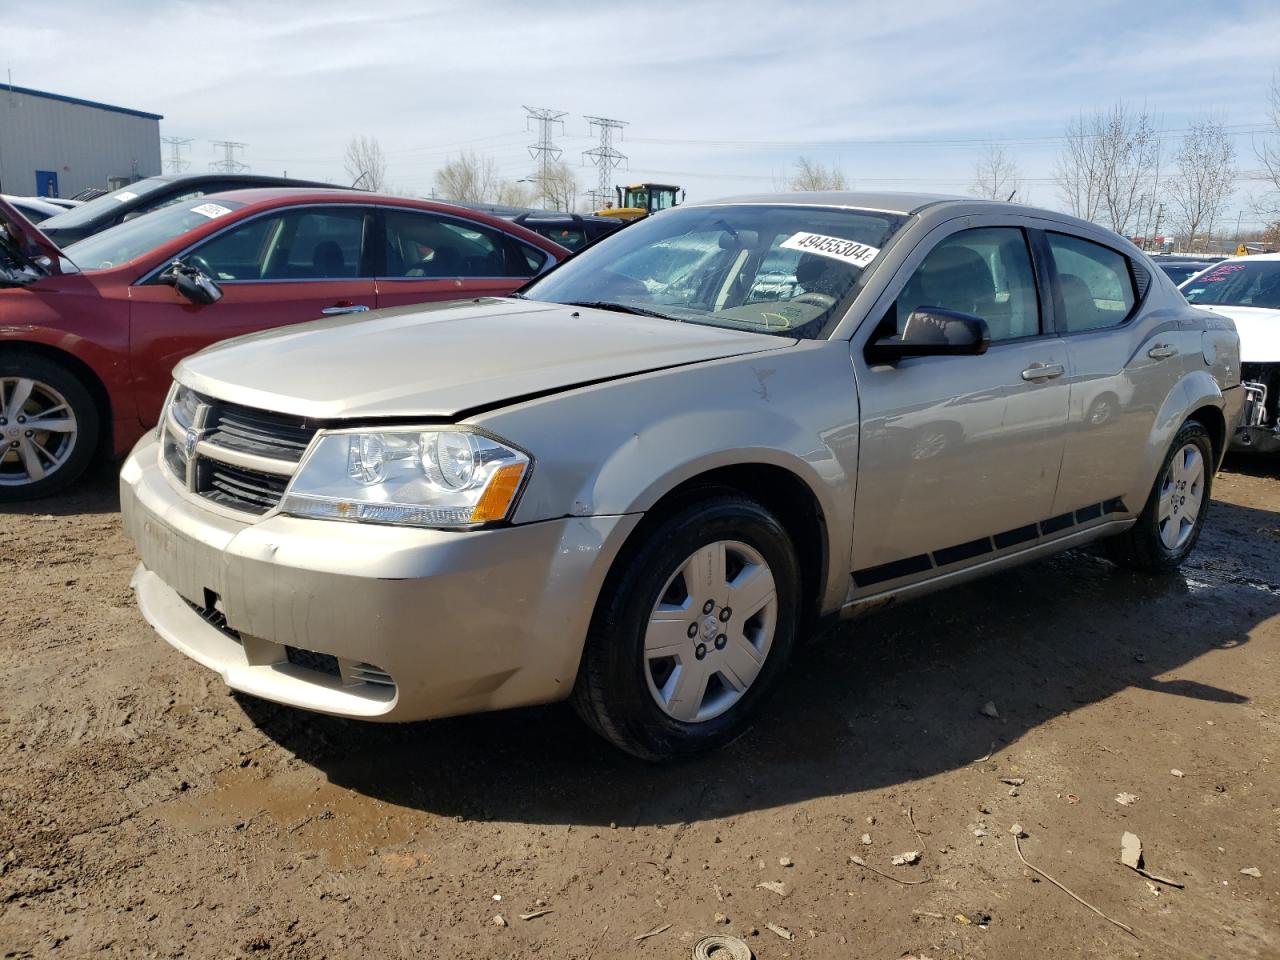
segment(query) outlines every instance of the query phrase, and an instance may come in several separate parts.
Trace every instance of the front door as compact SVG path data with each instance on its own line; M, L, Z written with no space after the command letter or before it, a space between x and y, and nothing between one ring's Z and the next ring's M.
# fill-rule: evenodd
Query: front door
M1012 225L936 231L903 269L908 275L875 336L899 332L914 309L932 306L977 315L986 321L993 341L984 355L909 358L892 365L868 365L863 350L867 338L854 337L855 361L862 417L852 563L854 587L860 595L941 573L982 556L1026 544L1040 536L1039 522L1050 518L1062 455L1068 406L1066 345L1047 326L1026 231Z
M376 306L376 286L366 263L366 241L374 221L368 209L344 204L283 209L238 223L202 243L183 257L184 261L204 271L218 283L224 296L209 306L193 304L155 276L131 288L131 340L139 415L148 425L157 418L169 386L171 370L179 360L214 342L260 330L332 316L363 312Z

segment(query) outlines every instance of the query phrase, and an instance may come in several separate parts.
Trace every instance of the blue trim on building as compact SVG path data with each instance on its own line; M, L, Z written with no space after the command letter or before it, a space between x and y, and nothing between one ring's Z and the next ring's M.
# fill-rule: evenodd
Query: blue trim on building
M111 105L79 98L32 89L9 84L0 84L0 92L9 92L44 98L108 111L146 119L159 120L163 119L162 115Z

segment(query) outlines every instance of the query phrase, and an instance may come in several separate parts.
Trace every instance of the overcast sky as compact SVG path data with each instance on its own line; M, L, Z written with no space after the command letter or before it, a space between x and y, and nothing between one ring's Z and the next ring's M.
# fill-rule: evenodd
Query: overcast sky
M15 84L162 113L161 134L193 138L191 169L205 169L214 157L211 139L245 141L244 161L256 172L342 180L342 146L355 133L377 137L388 154L391 184L425 194L440 163L462 147L491 155L512 180L532 172L523 104L568 112L558 144L575 168L591 143L584 113L628 121L620 147L630 160L609 182L655 179L684 184L691 198L773 189L799 154L839 166L856 187L965 192L982 140L1006 141L1027 181L1022 198L1057 206L1050 175L1063 124L1074 114L1121 99L1155 110L1171 141L1188 122L1212 110L1233 126L1242 169L1258 168L1252 149L1266 119L1266 92L1272 71L1280 68L1280 2L1270 0L1029 2L1025 0L911 0L907 2L566 2L562 0L436 3L429 0L312 0L304 6L253 0L178 2L62 0L55 6L0 0L0 54ZM595 184L595 170L579 168L584 190ZM1232 204L1245 205L1247 183Z

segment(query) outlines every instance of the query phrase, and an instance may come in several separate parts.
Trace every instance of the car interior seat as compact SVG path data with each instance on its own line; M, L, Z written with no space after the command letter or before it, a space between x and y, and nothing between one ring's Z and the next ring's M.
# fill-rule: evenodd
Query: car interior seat
M1100 321L1100 313L1090 288L1086 282L1078 276L1070 273L1059 273L1058 278L1063 301L1067 329L1072 330L1092 329L1104 324Z
M345 277L345 259L341 248L337 242L332 240L325 240L316 244L312 254L312 264L315 277Z

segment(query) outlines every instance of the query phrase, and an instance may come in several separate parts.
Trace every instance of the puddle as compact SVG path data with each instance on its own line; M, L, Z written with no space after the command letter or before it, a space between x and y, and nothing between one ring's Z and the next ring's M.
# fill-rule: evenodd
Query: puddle
M176 829L192 833L258 826L267 819L301 848L322 854L330 867L340 867L368 859L371 851L406 843L417 831L411 821L424 815L368 797L326 781L316 782L315 771L264 772L261 767L234 768L215 774L212 789L195 791L181 798L161 804L153 809L160 819Z

